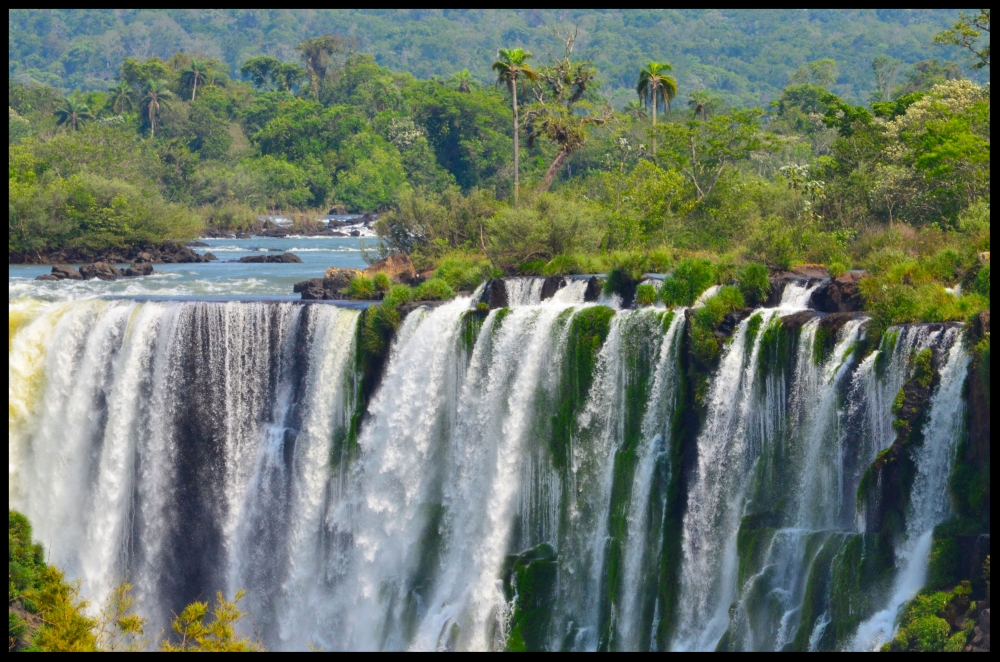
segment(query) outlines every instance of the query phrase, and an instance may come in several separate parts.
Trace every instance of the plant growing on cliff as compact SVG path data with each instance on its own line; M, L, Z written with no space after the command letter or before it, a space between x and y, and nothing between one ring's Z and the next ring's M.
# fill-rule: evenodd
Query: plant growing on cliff
M712 262L704 258L688 258L680 262L674 270L672 274L665 278L660 290L660 298L668 306L691 306L704 291L714 284L716 277Z

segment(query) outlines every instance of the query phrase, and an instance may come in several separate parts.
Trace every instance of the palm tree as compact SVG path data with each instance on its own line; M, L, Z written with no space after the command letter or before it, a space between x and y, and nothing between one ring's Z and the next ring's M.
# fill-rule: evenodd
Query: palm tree
M67 125L74 131L78 130L82 124L95 118L90 112L87 105L71 97L67 97L64 101L63 105L55 109L55 114L57 118L57 125L61 126Z
M676 96L678 88L676 80L665 72L672 71L672 66L665 62L661 63L650 61L645 69L641 70L636 90L641 102L652 108L652 123L656 125L658 101L666 105L669 112L672 99Z
M130 110L134 107L133 88L123 81L108 91L111 98L112 110L117 114L123 114L126 110Z
M524 63L532 57L531 53L519 48L513 49L498 49L497 59L491 67L497 72L497 84L505 84L510 92L512 99L513 120L514 128L513 134L514 150L514 190L515 206L518 202L519 174L519 149L518 126L517 80L522 77L532 81L536 80L538 76L537 72Z
M688 100L688 107L692 109L693 117L697 117L701 113L703 122L707 120L707 115L713 100L708 92L703 90L692 92Z
M185 70L181 73L181 81L182 85L191 87L192 91L191 102L195 100L197 89L199 82L204 83L209 66L208 63L202 60L193 59Z
M466 68L452 74L451 78L452 82L457 83L457 88L460 93L468 93L471 91L471 87L475 86L476 82L467 68Z
M156 119L160 112L161 106L166 105L173 99L174 95L167 87L166 81L162 80L152 80L147 85L142 101L142 112L147 115L150 126L152 136L155 136Z

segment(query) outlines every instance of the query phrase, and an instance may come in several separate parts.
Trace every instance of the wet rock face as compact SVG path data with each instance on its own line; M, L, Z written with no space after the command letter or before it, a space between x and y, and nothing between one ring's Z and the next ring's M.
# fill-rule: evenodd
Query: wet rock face
M301 263L302 261L299 257L291 253L284 253L277 255L244 256L237 261L240 263Z
M481 298L481 302L487 304L490 309L503 308L508 306L508 300L506 286L502 279L491 279L486 284Z
M151 262L137 262L124 270L124 275L127 277L135 277L151 275L153 272L153 266Z
M550 276L544 280L540 296L541 300L546 300L553 297L559 289L567 285L565 278L557 276Z
M854 273L847 273L829 281L814 292L811 298L811 306L819 311L831 313L854 312L861 310L863 302L859 291L858 284L862 274Z
M592 276L588 281L584 296L584 302L596 302L599 298L603 288L601 282L596 276Z

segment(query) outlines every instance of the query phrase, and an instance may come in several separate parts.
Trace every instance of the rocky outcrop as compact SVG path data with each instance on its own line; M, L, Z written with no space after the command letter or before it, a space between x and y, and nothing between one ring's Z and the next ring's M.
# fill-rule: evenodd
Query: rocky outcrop
M504 308L509 305L506 286L502 279L490 279L485 285L480 302L488 305L490 309Z
M566 286L566 279L559 276L551 276L544 279L540 299L545 300L552 298L558 290Z
M981 611L976 625L973 630L973 636L971 641L966 648L966 652L990 652L990 608L988 607Z
M153 266L151 262L135 262L132 266L125 269L124 274L125 277L134 277L147 276L153 274Z
M855 312L861 310L863 302L859 291L858 284L863 274L854 272L849 272L830 280L820 287L812 294L811 301L812 307L822 312L832 313Z
M299 257L291 253L284 253L277 255L270 255L248 256L241 257L238 261L240 263L301 263L302 261Z
M378 273L385 273L394 283L411 284L417 279L417 274L409 257L404 254L396 253L374 263L363 272L366 277L372 278Z
M302 294L302 300L341 300L345 298L343 292L349 285L351 280L363 275L361 271L354 269L345 269L332 267L327 269L324 278L318 278L300 282L294 285L293 292Z
M136 247L103 251L94 251L82 248L70 248L44 253L23 254L9 253L9 264L79 264L103 262L109 264L128 264L138 261L146 261L154 263L201 263L210 261L215 258L198 254L188 246L171 242L167 242L156 246Z
M83 277L79 271L71 266L67 265L54 265L52 268L51 275L60 280L64 279L73 280L81 280Z
M96 278L102 280L115 280L124 276L124 273L119 269L104 262L97 262L93 264L81 267L80 272L84 279L89 280Z
M596 302L599 298L603 289L601 281L595 276L591 276L588 281L584 296L584 302Z

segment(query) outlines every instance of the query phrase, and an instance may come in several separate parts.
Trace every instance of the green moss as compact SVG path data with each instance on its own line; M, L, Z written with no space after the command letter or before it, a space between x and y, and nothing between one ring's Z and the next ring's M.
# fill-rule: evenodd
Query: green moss
M591 385L598 353L609 333L611 320L616 313L613 309L603 306L593 306L572 312L562 375L562 383L559 390L561 397L552 420L552 433L550 439L550 451L554 467L560 470L568 467L568 447L576 414L584 402ZM495 324L500 324L510 309L500 309L496 315Z
M935 375L932 363L933 359L933 354L932 350L928 348L916 353L913 358L914 370L912 379L916 380L919 385L924 388L929 388Z
M905 400L905 392L903 388L900 388L895 397L892 404L891 409L892 413L898 415L902 410Z
M894 574L895 555L889 537L880 533L876 534L859 534L848 536L832 563L829 591L829 613L831 622L824 637L823 649L835 649L853 635L859 623L872 614L880 605L877 601L882 592L887 590Z
M704 306L694 312L690 329L691 349L696 359L706 366L712 365L718 357L721 351L721 345L715 333L727 313L744 307L744 300L742 295L736 288L729 286L721 287L717 294L706 301Z
M827 361L832 354L836 343L836 338L834 333L827 327L820 325L816 332L813 348L813 360L816 365L821 365Z
M546 639L555 605L558 566L555 552L549 545L543 544L517 555L506 556L502 573L507 600L514 603L507 646L508 650L514 652L546 650Z
M755 341L763 322L763 318L761 314L757 313L750 318L747 322L746 328L747 340L747 344L748 346L752 345Z
M898 340L899 332L895 330L891 330L882 334L880 342L878 346L878 354L875 359L874 368L877 376L882 377L889 366L891 362L895 347Z
M968 581L962 581L950 591L923 591L905 606L898 630L889 649L893 651L926 652L961 652L973 631L976 622L977 604L968 600L972 591Z

